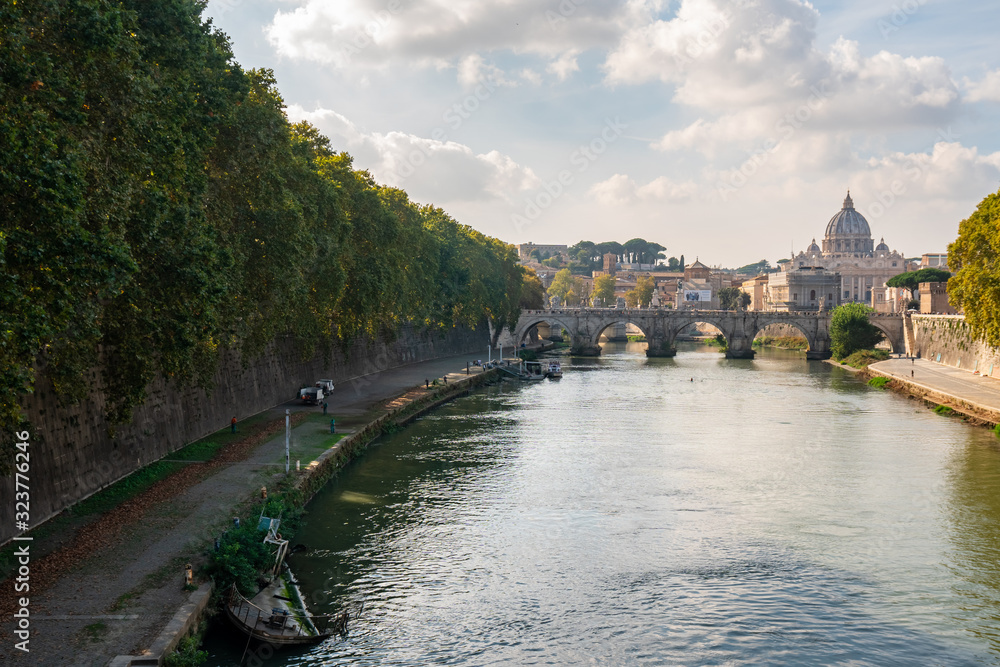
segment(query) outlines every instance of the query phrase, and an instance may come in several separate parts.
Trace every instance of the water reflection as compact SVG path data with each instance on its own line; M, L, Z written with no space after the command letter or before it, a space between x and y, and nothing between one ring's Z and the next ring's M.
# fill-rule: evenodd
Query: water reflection
M630 345L608 346L600 359L567 361L562 381L497 386L447 405L373 447L315 499L299 540L311 548L292 563L318 614L366 600L366 613L347 639L261 661L266 665L755 664L925 664L996 664L999 653L993 632L1000 603L996 555L1000 453L982 443L993 436L921 410L900 396L868 388L849 373L791 352L763 353L754 360L726 360L712 348L682 348L675 359L647 359ZM211 647L215 664L234 664L239 653L218 640Z

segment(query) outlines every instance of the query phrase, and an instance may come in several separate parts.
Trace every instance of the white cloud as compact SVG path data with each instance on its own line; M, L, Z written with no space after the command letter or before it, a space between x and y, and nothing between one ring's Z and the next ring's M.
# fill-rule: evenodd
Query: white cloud
M405 188L416 201L437 203L484 200L498 200L511 201L521 194L539 186L541 182L530 169L519 164L510 157L494 150L478 155L468 146L451 141L440 141L401 132L377 133L364 132L348 119L329 109L306 110L299 105L290 105L286 110L291 121L306 120L314 124L329 137L335 150L346 150L353 156L355 167L370 170L377 180L388 185Z
M986 101L1000 101L1000 70L995 70L986 73L983 79L979 81L973 81L967 78L964 79L963 84L967 91L966 99L971 102Z
M697 187L693 182L689 181L678 183L662 176L644 185L639 185L629 176L622 174L615 174L604 181L594 184L587 193L598 203L606 205L625 205L643 201L670 203L684 202L693 198L697 193Z
M574 49L564 53L557 59L548 65L547 71L555 75L561 81L565 81L573 73L579 71L579 66L577 62L577 56L580 52Z
M418 3L390 0L341 0L333 4L327 0L297 0L295 9L277 11L266 31L267 37L280 54L298 59L307 59L343 67L385 67L402 62L419 66L450 66L470 54L506 50L514 53L543 55L550 58L573 50L610 46L631 26L648 19L661 6L661 0L629 0L623 3L587 2L580 0L429 0Z
M629 31L607 58L604 66L609 84L636 84L656 79L676 86L675 101L713 113L750 113L758 127L762 109L772 116L771 126L786 115L800 112L801 105L810 104L809 117L816 125L827 128L892 127L938 123L955 115L959 101L958 91L943 60L935 57L907 58L884 51L868 57L861 54L858 43L840 38L826 54L815 48L817 11L805 0L748 0L738 5L718 0L683 0L675 18L656 21ZM683 137L664 138L667 147Z

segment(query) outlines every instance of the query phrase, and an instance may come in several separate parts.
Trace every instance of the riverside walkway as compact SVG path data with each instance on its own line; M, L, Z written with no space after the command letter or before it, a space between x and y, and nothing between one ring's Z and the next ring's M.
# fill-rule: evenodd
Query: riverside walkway
M189 474L146 502L141 492L134 503L127 501L105 514L85 521L68 521L56 530L38 531L31 548L31 627L30 654L15 650L10 610L3 608L4 620L0 622L0 665L106 666L117 656L145 654L191 594L182 589L184 564L198 561L205 548L229 524L243 502L284 475L284 429L279 433L236 444L238 450L221 462L192 462L180 472ZM329 416L323 417L321 408L291 401L246 422L247 434L251 435L253 419L260 425L283 418L286 407L299 416L292 434L291 467L300 458L303 469L325 448L323 443L329 441L329 418L336 418L336 432L347 434L363 426L377 416L425 395L425 380L455 383L467 377L466 365L475 355L459 355L405 366L342 381L329 400ZM11 578L0 584L6 602L15 599ZM481 368L471 367L471 376L482 372Z
M995 422L1000 422L1000 381L995 379L974 374L968 371L922 359L910 359L899 357L876 363L869 366L870 371L901 382L932 399L953 404L957 408L969 408L980 413L972 415Z

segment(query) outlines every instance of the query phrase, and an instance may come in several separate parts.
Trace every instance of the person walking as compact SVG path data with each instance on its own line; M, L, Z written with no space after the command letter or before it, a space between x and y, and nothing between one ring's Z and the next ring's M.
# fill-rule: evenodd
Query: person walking
M323 411L323 415L327 415L328 405L328 404L325 400L322 405Z
M231 420L231 433L235 434L236 432L237 419L234 415Z

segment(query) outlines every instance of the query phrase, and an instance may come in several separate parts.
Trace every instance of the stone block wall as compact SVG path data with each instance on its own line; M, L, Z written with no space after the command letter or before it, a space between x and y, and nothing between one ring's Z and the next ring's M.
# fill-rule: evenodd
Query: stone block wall
M34 394L24 397L23 406L30 422L30 525L34 527L64 509L138 469L198 439L227 426L232 416L242 419L295 398L301 385L311 386L318 378L332 378L336 383L412 363L459 354L481 353L488 340L488 328L484 325L476 330L456 327L443 334L405 327L393 342L360 340L345 354L335 349L327 360L321 353L304 360L289 341L276 342L263 356L244 365L236 353L227 354L221 361L210 391L180 385L162 378L147 387L147 400L135 409L132 422L118 427L112 437L104 417L106 398L100 387L100 374L94 370L89 381L96 387L85 400L75 406L61 407L49 382L41 378ZM15 487L13 472L0 480L0 545L14 536Z
M967 370L971 372L977 371L984 376L1000 377L1000 351L974 339L970 332L963 316L957 315L922 315L912 314L911 319L914 334L915 350L920 358Z

